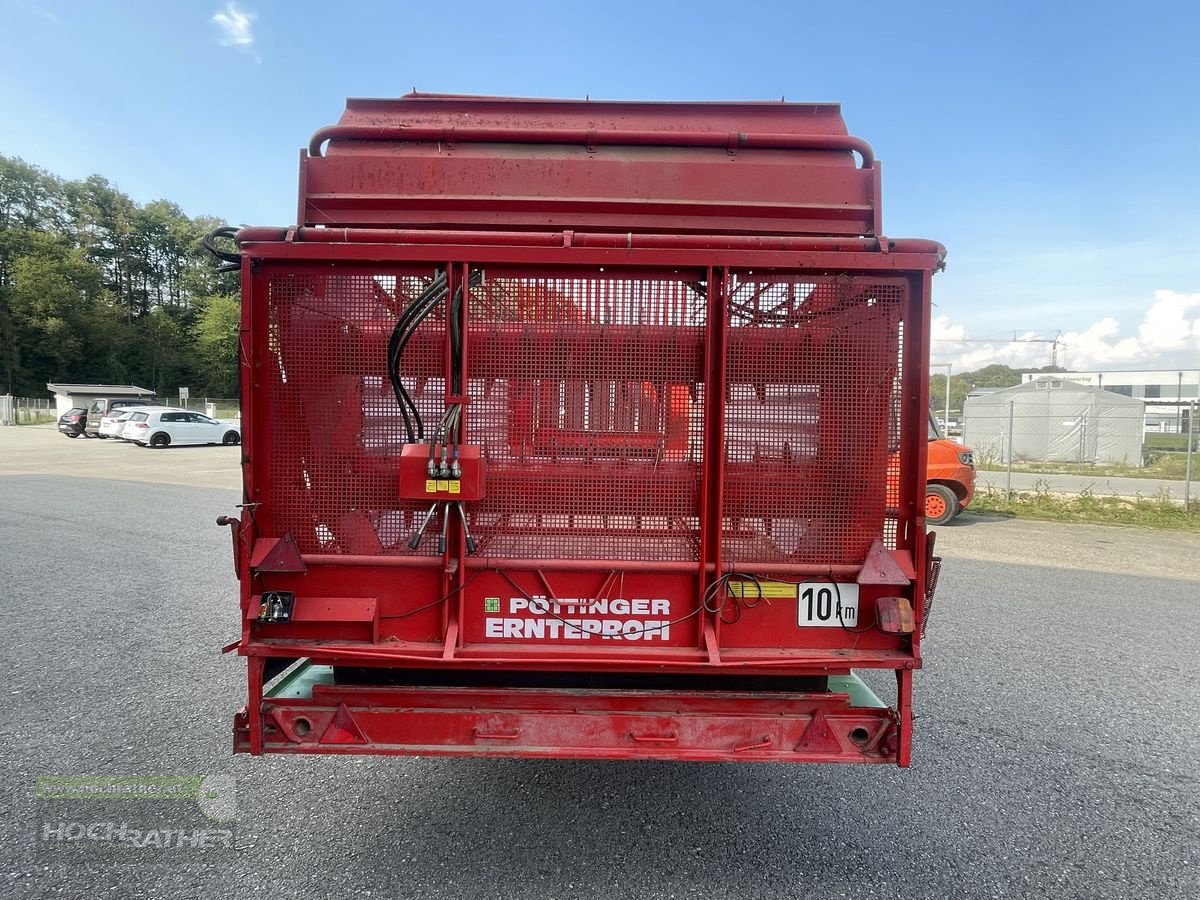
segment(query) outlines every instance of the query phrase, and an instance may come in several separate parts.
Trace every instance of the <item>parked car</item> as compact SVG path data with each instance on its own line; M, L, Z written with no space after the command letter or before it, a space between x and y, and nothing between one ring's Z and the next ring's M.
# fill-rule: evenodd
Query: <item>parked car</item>
M241 442L240 423L218 420L198 413L182 410L152 408L148 410L137 410L132 413L125 427L123 437L142 446L164 448L173 444L216 444L235 445Z
M76 438L85 433L85 429L88 409L81 407L77 407L69 410L58 418L58 430L70 438Z
M100 398L93 401L88 410L85 431L90 436L97 436L99 432L102 418L109 415L115 410L156 405L155 401L150 399L122 398Z
M137 408L116 409L110 414L102 417L100 426L96 436L102 439L110 438L123 439L123 432L129 418Z

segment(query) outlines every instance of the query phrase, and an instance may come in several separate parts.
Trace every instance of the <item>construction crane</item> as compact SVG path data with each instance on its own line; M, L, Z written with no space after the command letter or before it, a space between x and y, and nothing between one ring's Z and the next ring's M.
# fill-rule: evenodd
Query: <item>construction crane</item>
M1060 328L1053 337L1032 337L1028 336L1018 337L1022 332L1014 330L1012 339L1004 337L968 339L970 338L954 339L948 338L930 339L934 342L961 343L1043 343L1052 345L1052 351L1050 364L1053 368L1058 366L1058 348L1067 346L1061 340L1063 334ZM1029 335L1032 332L1024 332Z

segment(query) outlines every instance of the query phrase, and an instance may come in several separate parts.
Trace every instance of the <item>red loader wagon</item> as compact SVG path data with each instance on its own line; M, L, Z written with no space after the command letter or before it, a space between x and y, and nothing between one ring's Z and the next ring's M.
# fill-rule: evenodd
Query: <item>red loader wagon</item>
M211 246L242 273L243 506L231 524L241 591L242 637L233 647L248 660L249 701L234 721L237 752L910 763L913 677L938 566L924 522L930 282L945 250L933 241L887 239L881 226L879 164L832 104L591 102L413 94L394 100L350 100L339 124L317 131L300 161L298 226L233 230L238 253ZM882 703L855 670L894 672L895 702Z

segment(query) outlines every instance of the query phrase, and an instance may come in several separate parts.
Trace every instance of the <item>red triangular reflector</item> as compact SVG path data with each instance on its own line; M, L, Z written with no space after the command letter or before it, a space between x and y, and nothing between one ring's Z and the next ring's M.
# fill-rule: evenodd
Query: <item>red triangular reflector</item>
M914 574L911 570L907 572L879 539L875 539L863 563L857 582L858 584L887 585L909 585ZM911 562L906 562L907 568L912 569Z
M329 725L325 730L320 739L320 744L363 744L368 743L345 704L340 704L337 709Z
M251 567L255 573L267 572L290 573L306 573L307 569L298 546L289 531L280 538L259 538L255 543L252 554Z
M822 711L818 709L813 715L796 748L798 750L824 752L841 752L842 748L840 743L830 727L827 720Z

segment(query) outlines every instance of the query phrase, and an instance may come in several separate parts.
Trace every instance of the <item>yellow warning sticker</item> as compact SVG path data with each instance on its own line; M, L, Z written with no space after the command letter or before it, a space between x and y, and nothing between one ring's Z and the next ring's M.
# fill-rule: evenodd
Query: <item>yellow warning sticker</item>
M766 599L795 599L797 595L797 584L763 580L758 582L752 581L728 581L728 588L730 596L752 600L760 597Z
M443 480L439 479L436 483L437 491L442 492L448 492L450 482L447 480Z
M425 489L427 493L435 493L437 490L437 484L436 480L425 480Z
M452 494L461 494L461 481L454 480L449 482L449 492Z

